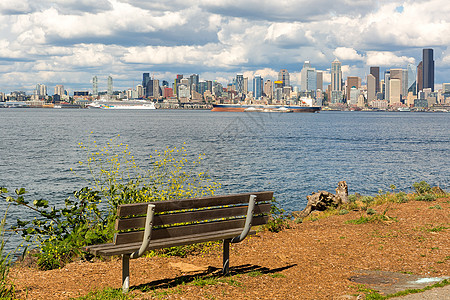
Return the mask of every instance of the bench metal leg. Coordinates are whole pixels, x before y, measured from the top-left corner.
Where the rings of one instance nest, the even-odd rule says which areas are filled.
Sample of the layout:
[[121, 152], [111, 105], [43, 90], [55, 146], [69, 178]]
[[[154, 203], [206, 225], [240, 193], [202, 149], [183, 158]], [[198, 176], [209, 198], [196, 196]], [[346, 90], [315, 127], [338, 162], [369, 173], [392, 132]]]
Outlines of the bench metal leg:
[[130, 278], [129, 269], [130, 255], [128, 254], [123, 254], [122, 257], [122, 285], [123, 293], [127, 293], [129, 289]]
[[227, 240], [223, 240], [223, 268], [222, 272], [224, 276], [225, 275], [229, 273], [229, 257], [230, 241], [228, 238]]

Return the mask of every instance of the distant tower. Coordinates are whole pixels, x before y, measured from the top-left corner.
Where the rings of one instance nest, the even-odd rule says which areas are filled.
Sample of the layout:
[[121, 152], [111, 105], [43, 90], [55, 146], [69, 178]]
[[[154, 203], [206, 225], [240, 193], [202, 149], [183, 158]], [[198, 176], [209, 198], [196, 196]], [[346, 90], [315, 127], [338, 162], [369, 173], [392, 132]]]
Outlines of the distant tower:
[[107, 93], [108, 95], [112, 95], [113, 93], [113, 78], [110, 76], [108, 76], [107, 83]]
[[[347, 79], [346, 95], [348, 101], [350, 98], [350, 94], [352, 86], [353, 87], [357, 89], [361, 88], [361, 78], [356, 76], [348, 76]], [[355, 101], [356, 103], [356, 99], [355, 97]], [[355, 102], [354, 104], [356, 104]]]
[[255, 75], [254, 79], [253, 80], [253, 97], [256, 99], [258, 99], [262, 97], [262, 83], [263, 79], [262, 79], [261, 75]]
[[278, 81], [282, 81], [282, 85], [283, 87], [288, 86], [289, 88], [290, 84], [290, 77], [289, 72], [285, 69], [281, 69], [278, 74]]
[[315, 68], [312, 68], [310, 63], [309, 61], [305, 61], [303, 67], [301, 71], [301, 90], [304, 91], [316, 91], [317, 85], [317, 81], [316, 72]]
[[370, 67], [370, 74], [374, 76], [375, 78], [375, 95], [378, 92], [380, 92], [380, 69], [377, 65], [377, 67]]
[[423, 49], [423, 61], [422, 59], [423, 65], [423, 89], [427, 88], [431, 88], [432, 93], [434, 90], [434, 64], [433, 53], [433, 49]]
[[36, 87], [36, 92], [34, 93], [40, 97], [45, 97], [47, 94], [47, 86], [43, 84], [37, 84]]
[[417, 67], [417, 78], [416, 82], [417, 88], [417, 93], [423, 90], [423, 61], [421, 61]]
[[148, 96], [147, 93], [147, 88], [148, 84], [151, 79], [150, 75], [148, 74], [150, 73], [143, 73], [142, 88], [143, 86], [143, 95], [144, 97]]
[[406, 98], [408, 91], [408, 86], [407, 88], [408, 82], [408, 75], [406, 70], [400, 69], [390, 69], [390, 80], [395, 79], [399, 79], [400, 81], [401, 89], [400, 87], [400, 92], [403, 98]]
[[93, 96], [97, 96], [98, 94], [98, 80], [97, 76], [94, 76], [93, 79]]
[[335, 59], [336, 60], [332, 62], [331, 75], [331, 91], [342, 91], [342, 78], [341, 63], [339, 60]]
[[408, 92], [412, 92], [414, 96], [415, 95], [417, 94], [416, 87], [417, 83], [416, 82], [417, 75], [416, 74], [416, 69], [414, 65], [410, 63], [407, 67], [408, 77]]
[[244, 94], [244, 79], [243, 74], [237, 74], [236, 77], [236, 90], [238, 94]]
[[61, 96], [65, 95], [64, 94], [64, 86], [62, 85], [56, 85], [54, 90], [55, 92], [54, 94]]
[[342, 76], [341, 63], [337, 58], [332, 62], [331, 69], [331, 103], [340, 103], [342, 99]]
[[264, 84], [264, 88], [263, 90], [265, 95], [270, 99], [272, 99], [273, 95], [273, 82], [270, 80], [266, 80], [266, 82]]
[[323, 91], [323, 72], [321, 71], [317, 71], [316, 74], [317, 83], [316, 86], [317, 90], [319, 90]]
[[384, 96], [384, 100], [388, 100], [389, 102], [390, 96], [390, 70], [386, 70], [384, 76], [385, 87], [384, 90], [385, 91]]
[[191, 94], [193, 90], [194, 91], [198, 92], [199, 79], [199, 75], [197, 74], [192, 74], [189, 79], [190, 87]]
[[374, 75], [373, 74], [369, 74], [368, 76], [367, 74], [367, 101], [369, 102], [375, 100], [376, 100], [376, 79]]

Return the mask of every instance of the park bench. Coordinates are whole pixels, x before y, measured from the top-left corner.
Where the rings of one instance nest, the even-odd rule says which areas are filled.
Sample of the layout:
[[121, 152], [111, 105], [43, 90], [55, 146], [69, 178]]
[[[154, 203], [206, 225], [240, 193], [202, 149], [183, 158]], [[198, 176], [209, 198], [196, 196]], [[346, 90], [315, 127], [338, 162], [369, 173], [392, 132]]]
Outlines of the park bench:
[[98, 256], [109, 256], [122, 255], [122, 287], [124, 292], [128, 292], [130, 279], [129, 268], [129, 260], [140, 257], [147, 251], [152, 250], [211, 241], [223, 240], [223, 273], [227, 274], [229, 270], [229, 249], [230, 243], [237, 243], [242, 241], [247, 235], [256, 233], [250, 229], [253, 226], [266, 224], [269, 217], [273, 192], [250, 193], [179, 200], [127, 204], [119, 205], [117, 212], [117, 218], [115, 226], [116, 232], [113, 243], [87, 246], [84, 250]]

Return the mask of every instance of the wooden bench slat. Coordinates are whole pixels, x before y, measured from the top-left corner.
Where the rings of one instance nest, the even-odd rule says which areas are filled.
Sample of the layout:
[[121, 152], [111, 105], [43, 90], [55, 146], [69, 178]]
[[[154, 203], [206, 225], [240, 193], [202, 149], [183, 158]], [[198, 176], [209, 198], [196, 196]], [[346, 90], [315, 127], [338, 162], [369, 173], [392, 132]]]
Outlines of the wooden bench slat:
[[[198, 234], [190, 236], [186, 236], [174, 238], [170, 238], [157, 240], [152, 240], [147, 250], [153, 250], [198, 243], [210, 241], [216, 241], [225, 239], [229, 239], [239, 235], [241, 231], [234, 229], [233, 230], [229, 230], [217, 232], [211, 232], [203, 234]], [[130, 254], [139, 249], [141, 243], [135, 243], [131, 244], [127, 244], [120, 246], [110, 247], [106, 247], [103, 249], [97, 249], [95, 254], [105, 256], [111, 256], [123, 254]], [[250, 231], [249, 235], [252, 235], [256, 233], [255, 231]]]
[[[238, 219], [232, 220], [214, 222], [210, 222], [199, 224], [194, 224], [182, 226], [158, 229], [152, 230], [152, 235], [151, 239], [154, 240], [199, 234], [233, 229], [239, 229], [242, 231], [245, 223], [245, 219]], [[125, 232], [116, 234], [114, 243], [118, 245], [142, 241], [144, 233], [143, 231], [138, 231], [134, 232]], [[261, 225], [267, 223], [269, 216], [259, 216], [253, 218], [252, 226]]]
[[[252, 194], [257, 196], [256, 202], [268, 202], [272, 200], [273, 195], [273, 191], [264, 191], [266, 192], [261, 192], [242, 194], [228, 195], [199, 198], [178, 200], [151, 202], [156, 205], [155, 212], [172, 211], [176, 210], [191, 209], [227, 205], [233, 205], [243, 203], [248, 203], [249, 197]], [[120, 217], [123, 217], [131, 215], [146, 215], [148, 203], [134, 203], [132, 204], [128, 204], [120, 205], [116, 214]]]
[[[239, 216], [246, 216], [248, 206], [247, 206], [228, 207], [209, 209], [197, 211], [190, 211], [179, 213], [158, 215], [154, 217], [153, 226], [167, 225], [185, 223], [196, 221], [212, 220], [222, 218], [229, 218]], [[121, 231], [131, 229], [135, 229], [144, 228], [146, 217], [135, 217], [137, 218], [121, 219], [116, 219], [116, 230]], [[262, 203], [255, 206], [254, 214], [256, 215], [269, 213], [271, 208], [271, 203]]]

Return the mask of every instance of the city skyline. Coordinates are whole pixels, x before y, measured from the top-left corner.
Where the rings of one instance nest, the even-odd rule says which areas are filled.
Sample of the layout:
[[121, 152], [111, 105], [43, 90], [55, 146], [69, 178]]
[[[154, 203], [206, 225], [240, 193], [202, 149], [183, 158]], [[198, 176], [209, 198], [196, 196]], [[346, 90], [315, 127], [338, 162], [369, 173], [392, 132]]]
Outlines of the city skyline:
[[152, 78], [171, 81], [179, 74], [199, 74], [201, 80], [217, 80], [224, 84], [231, 82], [237, 73], [252, 79], [256, 73], [265, 79], [277, 80], [280, 68], [289, 71], [291, 85], [300, 86], [300, 75], [304, 61], [310, 61], [312, 67], [323, 72], [324, 88], [331, 82], [330, 66], [336, 57], [342, 64], [342, 77], [357, 76], [365, 82], [370, 66], [379, 66], [381, 75], [386, 69], [397, 68], [406, 69], [409, 62], [417, 66], [422, 59], [422, 48], [434, 48], [435, 88], [450, 80], [450, 43], [446, 33], [450, 26], [446, 17], [450, 10], [443, 1], [400, 1], [365, 3], [358, 1], [321, 1], [314, 6], [302, 1], [285, 1], [279, 5], [265, 0], [260, 3], [232, 1], [178, 1], [169, 6], [164, 1], [108, 0], [79, 2], [70, 0], [47, 1], [9, 0], [0, 2], [1, 38], [3, 46], [0, 50], [0, 91], [7, 93], [14, 90], [32, 91], [39, 82], [51, 88], [63, 84], [71, 92], [78, 90], [92, 90], [92, 77], [98, 76], [98, 91], [107, 91], [107, 76], [114, 78], [114, 90], [126, 90], [142, 82], [142, 73], [148, 72]]

